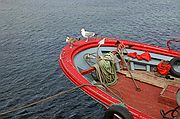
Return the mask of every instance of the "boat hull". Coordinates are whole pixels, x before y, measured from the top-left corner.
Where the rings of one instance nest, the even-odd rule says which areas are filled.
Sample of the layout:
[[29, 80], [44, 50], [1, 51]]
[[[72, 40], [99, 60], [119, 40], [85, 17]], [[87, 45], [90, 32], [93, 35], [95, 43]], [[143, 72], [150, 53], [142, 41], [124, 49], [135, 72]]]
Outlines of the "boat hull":
[[[98, 42], [103, 39], [101, 38], [93, 38], [95, 39], [91, 39], [87, 42], [86, 42], [83, 40], [78, 41], [74, 43], [72, 49], [69, 44], [63, 48], [58, 59], [59, 60], [59, 64], [63, 71], [70, 80], [77, 86], [79, 86], [85, 84], [92, 84], [92, 82], [91, 82], [84, 77], [80, 72], [77, 67], [77, 62], [79, 62], [77, 56], [77, 55], [83, 51], [93, 48], [97, 48], [98, 46]], [[119, 104], [123, 103], [121, 102], [116, 98], [115, 98], [111, 95], [95, 86], [84, 86], [80, 88], [83, 91], [91, 97], [99, 102], [104, 106], [107, 108], [108, 107], [114, 104]], [[162, 49], [162, 48], [139, 43], [125, 40], [118, 40], [119, 41], [125, 45], [131, 46], [131, 49], [141, 51], [147, 51], [153, 53], [162, 55], [170, 57], [170, 59], [174, 57], [178, 57], [180, 56], [180, 52], [172, 51], [174, 50]], [[127, 105], [127, 108], [132, 114], [135, 119], [152, 119], [157, 118], [153, 116], [142, 112], [130, 105]], [[111, 39], [107, 38], [106, 37], [105, 42], [102, 46], [103, 47], [116, 47], [116, 42], [118, 41], [115, 39]], [[77, 60], [75, 60], [76, 57]]]

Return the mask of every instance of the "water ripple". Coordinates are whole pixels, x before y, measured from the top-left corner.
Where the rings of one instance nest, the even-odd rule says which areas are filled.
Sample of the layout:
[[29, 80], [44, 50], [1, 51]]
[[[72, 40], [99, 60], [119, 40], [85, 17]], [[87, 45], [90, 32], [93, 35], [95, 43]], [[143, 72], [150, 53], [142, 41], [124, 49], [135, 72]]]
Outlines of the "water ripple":
[[[180, 14], [179, 0], [168, 0], [164, 1], [160, 0], [153, 0], [149, 1], [145, 0], [98, 0], [53, 0], [30, 0], [0, 0], [0, 72], [0, 110], [3, 111], [8, 109], [12, 106], [16, 106], [16, 107], [56, 94], [60, 91], [66, 90], [75, 87], [66, 77], [59, 67], [58, 58], [60, 51], [65, 44], [65, 38], [68, 36], [82, 38], [80, 34], [80, 29], [83, 28], [98, 33], [100, 37], [109, 37], [123, 39], [127, 39], [144, 43], [166, 47], [166, 42], [170, 39], [180, 39]], [[79, 90], [72, 93], [62, 96], [49, 102], [38, 105], [2, 116], [1, 118], [22, 119], [45, 119], [43, 118], [59, 119], [63, 118], [70, 119], [103, 119], [104, 108], [100, 104], [96, 102]], [[180, 51], [180, 43], [170, 43], [172, 48]]]

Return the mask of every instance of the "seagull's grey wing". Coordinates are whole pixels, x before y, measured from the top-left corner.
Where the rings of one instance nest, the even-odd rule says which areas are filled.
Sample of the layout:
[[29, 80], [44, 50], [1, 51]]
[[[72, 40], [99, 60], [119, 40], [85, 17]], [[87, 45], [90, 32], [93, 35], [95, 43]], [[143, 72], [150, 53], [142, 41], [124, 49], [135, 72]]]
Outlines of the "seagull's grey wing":
[[85, 36], [94, 36], [96, 34], [93, 32], [85, 32]]

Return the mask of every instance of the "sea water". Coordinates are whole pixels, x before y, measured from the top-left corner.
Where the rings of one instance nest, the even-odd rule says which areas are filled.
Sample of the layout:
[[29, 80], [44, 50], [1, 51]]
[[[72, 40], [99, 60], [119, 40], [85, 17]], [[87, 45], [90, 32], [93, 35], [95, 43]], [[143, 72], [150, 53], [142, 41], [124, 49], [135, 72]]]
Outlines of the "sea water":
[[[0, 111], [3, 112], [8, 110], [13, 107], [18, 108], [24, 105], [44, 98], [74, 87], [74, 86], [63, 73], [58, 64], [58, 57], [63, 47], [66, 45], [65, 38], [69, 36], [81, 38], [80, 29], [84, 28], [89, 31], [92, 31], [98, 34], [98, 37], [106, 37], [122, 39], [128, 39], [134, 41], [165, 47], [166, 42], [170, 39], [180, 39], [180, 0], [0, 0]], [[0, 117], [2, 119], [12, 118], [13, 119], [102, 119], [105, 111], [101, 105], [85, 94], [80, 90], [76, 90], [75, 92], [58, 97], [56, 99], [10, 113]], [[180, 44], [176, 43], [170, 43], [171, 47], [176, 50], [180, 50]]]

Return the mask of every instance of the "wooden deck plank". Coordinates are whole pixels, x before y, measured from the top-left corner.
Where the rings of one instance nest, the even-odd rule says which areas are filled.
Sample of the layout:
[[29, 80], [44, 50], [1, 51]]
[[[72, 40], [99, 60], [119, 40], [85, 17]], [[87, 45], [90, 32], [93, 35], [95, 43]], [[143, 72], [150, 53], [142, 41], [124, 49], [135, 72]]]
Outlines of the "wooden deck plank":
[[[159, 77], [155, 75], [150, 72], [143, 71], [133, 70], [135, 71], [131, 71], [133, 76], [135, 80], [139, 80], [139, 81], [153, 85], [159, 87], [164, 88], [168, 86], [166, 85], [171, 85], [175, 86], [180, 87], [180, 78], [175, 78], [174, 76], [174, 80], [170, 80], [160, 77]], [[119, 72], [123, 74], [127, 76], [125, 77], [131, 78], [130, 73], [129, 75], [128, 71], [124, 70], [122, 70]]]

